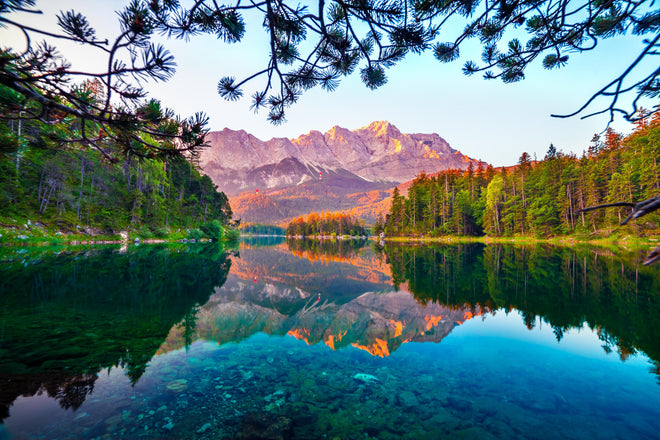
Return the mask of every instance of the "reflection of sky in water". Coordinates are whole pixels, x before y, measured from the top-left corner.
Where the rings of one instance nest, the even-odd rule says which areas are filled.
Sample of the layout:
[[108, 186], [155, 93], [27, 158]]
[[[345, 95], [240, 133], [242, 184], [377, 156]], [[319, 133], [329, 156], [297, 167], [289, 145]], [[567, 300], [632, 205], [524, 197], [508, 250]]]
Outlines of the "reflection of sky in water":
[[[512, 341], [522, 341], [532, 344], [551, 348], [557, 351], [617, 363], [621, 362], [616, 352], [606, 353], [601, 346], [605, 343], [599, 339], [597, 333], [590, 328], [585, 322], [581, 328], [572, 328], [564, 332], [562, 339], [558, 342], [552, 328], [548, 323], [537, 317], [531, 330], [526, 327], [520, 313], [516, 310], [506, 313], [501, 310], [496, 312], [476, 317], [455, 328], [448, 339], [476, 338], [475, 337], [504, 339]], [[641, 365], [648, 366], [649, 362], [648, 357], [642, 354], [636, 354], [628, 357], [625, 363], [629, 365]]]

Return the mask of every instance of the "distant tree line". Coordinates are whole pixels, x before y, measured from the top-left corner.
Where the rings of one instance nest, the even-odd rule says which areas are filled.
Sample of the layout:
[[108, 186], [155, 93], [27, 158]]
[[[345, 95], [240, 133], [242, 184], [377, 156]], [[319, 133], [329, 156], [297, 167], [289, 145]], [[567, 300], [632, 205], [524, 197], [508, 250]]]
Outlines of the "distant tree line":
[[[503, 236], [522, 235], [539, 236], [573, 234], [604, 234], [612, 232], [629, 213], [630, 207], [619, 206], [587, 212], [579, 211], [590, 206], [619, 202], [634, 203], [657, 196], [660, 191], [660, 117], [653, 115], [638, 122], [632, 134], [625, 138], [610, 128], [602, 135], [595, 135], [586, 151], [580, 157], [560, 152], [551, 144], [543, 160], [537, 161], [524, 152], [515, 167], [497, 169], [470, 166], [467, 171], [451, 170], [430, 176], [423, 172], [417, 176], [405, 197], [395, 187], [390, 211], [385, 218], [379, 218], [374, 226], [375, 233], [383, 230], [389, 235], [399, 235], [429, 233], [433, 235], [478, 235]], [[653, 213], [631, 224], [636, 232], [657, 232], [660, 215]]]
[[286, 231], [285, 229], [279, 226], [273, 225], [269, 225], [257, 223], [247, 223], [239, 227], [243, 233], [253, 234], [268, 235], [285, 235]]
[[312, 212], [305, 218], [301, 216], [291, 221], [287, 227], [286, 232], [287, 236], [298, 236], [331, 235], [331, 234], [342, 235], [361, 236], [368, 235], [366, 229], [360, 223], [358, 219], [354, 219], [350, 215], [341, 213], [324, 213], [320, 214]]

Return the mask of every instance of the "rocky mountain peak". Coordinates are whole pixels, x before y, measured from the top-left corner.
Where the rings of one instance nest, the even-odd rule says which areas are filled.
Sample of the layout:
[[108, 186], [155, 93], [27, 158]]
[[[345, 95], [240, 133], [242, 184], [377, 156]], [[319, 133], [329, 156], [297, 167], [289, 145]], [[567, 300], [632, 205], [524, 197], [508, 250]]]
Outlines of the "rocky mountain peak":
[[[208, 138], [211, 147], [203, 150], [200, 156], [200, 166], [220, 189], [231, 196], [259, 188], [261, 194], [267, 190], [306, 186], [332, 171], [337, 178], [335, 183], [341, 185], [341, 176], [350, 176], [351, 188], [357, 190], [364, 189], [358, 180], [380, 184], [369, 190], [380, 190], [383, 183], [392, 186], [412, 179], [424, 169], [428, 174], [448, 169], [466, 169], [471, 162], [478, 162], [451, 148], [447, 142], [437, 134], [404, 134], [390, 121], [375, 121], [361, 128], [352, 130], [339, 126], [334, 126], [325, 133], [315, 130], [294, 139], [276, 138], [264, 142], [243, 130], [236, 131], [228, 129], [209, 133]], [[325, 184], [320, 188], [327, 188], [327, 180]]]
[[379, 137], [384, 136], [396, 137], [401, 135], [401, 133], [397, 127], [388, 121], [374, 121], [368, 125], [359, 129], [358, 131], [365, 131], [372, 132], [375, 136]]

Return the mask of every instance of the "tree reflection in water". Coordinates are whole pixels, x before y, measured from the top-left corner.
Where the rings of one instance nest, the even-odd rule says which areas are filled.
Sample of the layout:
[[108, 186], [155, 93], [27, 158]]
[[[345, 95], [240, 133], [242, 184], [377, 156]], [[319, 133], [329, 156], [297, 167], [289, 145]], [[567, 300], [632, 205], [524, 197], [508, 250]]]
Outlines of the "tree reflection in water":
[[593, 248], [561, 248], [545, 246], [512, 246], [475, 244], [457, 245], [431, 245], [425, 246], [388, 243], [382, 251], [391, 266], [393, 282], [397, 288], [403, 282], [421, 303], [435, 302], [452, 307], [480, 307], [491, 310], [519, 310], [527, 327], [532, 330], [540, 318], [551, 325], [558, 342], [569, 329], [580, 328], [585, 324], [597, 332], [606, 352], [615, 350], [623, 361], [640, 349], [652, 359], [655, 373], [660, 372], [660, 276], [655, 268], [642, 266], [644, 253], [615, 254], [609, 250]]
[[176, 323], [182, 322], [189, 336], [194, 332], [194, 317], [198, 306], [205, 303], [214, 290], [225, 282], [231, 262], [221, 244], [133, 246], [125, 252], [108, 247], [68, 252], [50, 249], [6, 250], [2, 257], [3, 276], [0, 280], [0, 408], [0, 421], [8, 416], [10, 406], [17, 397], [45, 393], [58, 401], [63, 408], [77, 409], [92, 391], [99, 372], [114, 366], [122, 366], [133, 385], [139, 380], [151, 359]]

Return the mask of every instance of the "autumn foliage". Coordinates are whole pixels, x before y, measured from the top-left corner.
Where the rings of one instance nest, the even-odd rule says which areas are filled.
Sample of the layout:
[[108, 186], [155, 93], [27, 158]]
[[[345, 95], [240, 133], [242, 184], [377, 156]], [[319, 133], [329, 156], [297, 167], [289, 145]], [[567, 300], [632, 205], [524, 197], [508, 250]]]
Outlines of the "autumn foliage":
[[360, 223], [357, 219], [353, 219], [350, 215], [339, 213], [331, 213], [327, 212], [320, 214], [313, 212], [306, 217], [302, 216], [296, 218], [290, 222], [287, 228], [287, 235], [292, 236], [332, 235], [330, 234], [358, 236], [367, 235], [365, 228]]

